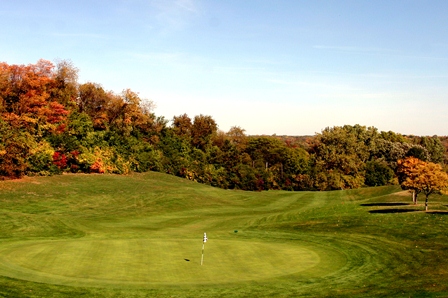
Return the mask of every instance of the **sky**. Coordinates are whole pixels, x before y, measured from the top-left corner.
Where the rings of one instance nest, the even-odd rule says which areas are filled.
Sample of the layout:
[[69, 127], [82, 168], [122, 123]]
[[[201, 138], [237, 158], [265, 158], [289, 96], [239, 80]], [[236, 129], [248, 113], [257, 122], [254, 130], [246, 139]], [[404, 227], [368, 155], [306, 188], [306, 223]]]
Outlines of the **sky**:
[[390, 131], [410, 135], [448, 135], [448, 1], [444, 0], [326, 0], [106, 0], [0, 0], [0, 61], [10, 64], [30, 64], [42, 59], [53, 61], [70, 60], [79, 70], [79, 83], [94, 82], [117, 93], [128, 88], [138, 93], [142, 99], [153, 101], [156, 106], [154, 113], [169, 120], [185, 113], [192, 117], [202, 114], [211, 116], [225, 133], [233, 126], [240, 126], [249, 135], [313, 135], [328, 127], [357, 124], [376, 127], [380, 131]]

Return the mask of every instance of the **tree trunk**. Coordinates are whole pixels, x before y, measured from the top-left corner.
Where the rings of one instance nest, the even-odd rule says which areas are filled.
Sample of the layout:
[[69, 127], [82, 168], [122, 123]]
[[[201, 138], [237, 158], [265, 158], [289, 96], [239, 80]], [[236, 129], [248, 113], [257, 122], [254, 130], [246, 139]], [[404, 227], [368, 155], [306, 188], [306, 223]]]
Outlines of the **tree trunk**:
[[430, 195], [426, 195], [425, 206], [425, 211], [428, 211], [428, 196]]

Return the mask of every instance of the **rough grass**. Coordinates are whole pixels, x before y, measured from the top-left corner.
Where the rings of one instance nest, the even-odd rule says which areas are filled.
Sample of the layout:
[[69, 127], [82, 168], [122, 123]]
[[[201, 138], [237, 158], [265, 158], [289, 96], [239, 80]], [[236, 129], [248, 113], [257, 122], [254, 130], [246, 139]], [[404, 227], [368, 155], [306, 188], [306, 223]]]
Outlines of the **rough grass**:
[[[437, 297], [448, 295], [448, 233], [448, 198], [443, 196], [430, 197], [430, 212], [425, 214], [423, 205], [413, 205], [409, 194], [396, 187], [369, 188], [356, 190], [327, 192], [287, 192], [283, 191], [249, 192], [216, 189], [160, 173], [148, 173], [125, 176], [103, 175], [67, 175], [0, 182], [0, 297], [217, 297], [224, 296], [239, 297], [296, 296], [323, 297]], [[205, 244], [204, 265], [200, 265], [203, 232], [208, 233], [209, 241]]]

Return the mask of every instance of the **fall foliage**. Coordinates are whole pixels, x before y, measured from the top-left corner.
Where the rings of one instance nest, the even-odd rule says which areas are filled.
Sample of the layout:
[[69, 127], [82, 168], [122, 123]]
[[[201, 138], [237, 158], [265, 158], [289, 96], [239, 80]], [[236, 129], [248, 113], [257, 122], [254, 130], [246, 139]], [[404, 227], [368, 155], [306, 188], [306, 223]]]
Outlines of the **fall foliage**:
[[448, 174], [442, 170], [441, 165], [430, 162], [424, 162], [414, 157], [410, 157], [399, 161], [400, 173], [402, 180], [401, 184], [403, 188], [412, 190], [415, 195], [414, 204], [417, 204], [417, 194], [421, 192], [421, 193], [425, 194], [425, 210], [428, 211], [428, 198], [431, 194], [440, 192], [448, 187]]
[[400, 185], [405, 189], [409, 189], [411, 191], [414, 204], [417, 204], [418, 198], [418, 194], [422, 191], [416, 184], [410, 183], [417, 178], [419, 174], [417, 170], [420, 166], [424, 166], [426, 163], [415, 157], [411, 156], [407, 158], [402, 159], [397, 162], [398, 165], [397, 170], [397, 174]]
[[[118, 94], [104, 89], [99, 83], [89, 82], [79, 84], [78, 79], [78, 69], [69, 61], [59, 61], [55, 63], [40, 59], [36, 64], [22, 65], [10, 65], [4, 62], [0, 64], [0, 177], [4, 179], [19, 178], [25, 175], [50, 175], [68, 172], [125, 174], [130, 172], [159, 171], [218, 187], [234, 189], [257, 190], [279, 189], [290, 190], [325, 190], [344, 189], [402, 183], [411, 174], [410, 169], [414, 161], [410, 157], [419, 158], [419, 162], [423, 161], [442, 165], [446, 163], [448, 142], [442, 137], [428, 137], [406, 136], [391, 132], [379, 132], [376, 128], [357, 125], [328, 127], [313, 136], [249, 136], [240, 126], [234, 126], [228, 131], [221, 131], [212, 116], [202, 114], [191, 117], [186, 114], [175, 116], [169, 121], [155, 114], [153, 101], [142, 98], [133, 90], [125, 89]], [[416, 193], [433, 193], [440, 186], [434, 186], [430, 189], [401, 184]]]

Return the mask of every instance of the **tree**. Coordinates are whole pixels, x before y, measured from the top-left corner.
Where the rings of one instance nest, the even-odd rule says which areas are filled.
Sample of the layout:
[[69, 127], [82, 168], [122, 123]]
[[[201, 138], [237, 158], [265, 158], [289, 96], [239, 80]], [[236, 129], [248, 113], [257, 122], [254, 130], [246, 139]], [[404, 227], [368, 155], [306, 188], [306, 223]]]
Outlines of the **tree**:
[[76, 107], [76, 99], [78, 95], [78, 70], [73, 64], [70, 60], [61, 60], [56, 62], [56, 67], [53, 74], [53, 86], [51, 96], [53, 98], [58, 102], [62, 104], [66, 107], [71, 109]]
[[383, 161], [379, 160], [371, 160], [366, 163], [365, 172], [366, 170], [365, 177], [365, 184], [368, 186], [378, 186], [387, 185], [393, 179], [394, 173], [390, 167]]
[[427, 161], [428, 159], [428, 153], [426, 149], [422, 147], [413, 146], [415, 147], [411, 147], [405, 155], [407, 157], [411, 157], [411, 156], [419, 159], [423, 161]]
[[435, 163], [439, 163], [443, 162], [444, 156], [444, 155], [446, 151], [441, 141], [438, 136], [435, 136], [431, 137], [422, 137], [420, 143], [423, 147], [427, 149], [428, 152], [430, 157], [430, 161]]
[[253, 137], [248, 140], [246, 151], [250, 156], [253, 162], [253, 167], [258, 167], [267, 170], [271, 166], [282, 163], [284, 158], [284, 154], [286, 147], [284, 143], [277, 139], [268, 137]]
[[414, 182], [421, 190], [425, 195], [425, 210], [428, 211], [428, 196], [434, 193], [438, 193], [448, 187], [448, 174], [442, 170], [442, 167], [438, 164], [430, 162], [426, 166], [422, 166], [419, 170], [419, 174], [417, 178]]
[[92, 83], [88, 82], [79, 86], [79, 96], [77, 100], [78, 109], [80, 113], [86, 113], [91, 119], [96, 130], [97, 129], [106, 129], [107, 123], [107, 106], [110, 100], [111, 94], [105, 91], [99, 84]]
[[184, 138], [189, 138], [191, 135], [192, 124], [191, 119], [187, 114], [185, 114], [178, 116], [174, 116], [173, 119], [172, 127], [175, 134]]
[[35, 140], [27, 133], [10, 126], [9, 124], [0, 119], [0, 179], [20, 178], [24, 175], [29, 165], [27, 161], [30, 155], [30, 150]]
[[375, 141], [378, 136], [377, 128], [372, 127], [368, 127], [357, 125], [352, 126], [346, 125], [342, 127], [325, 128], [321, 133], [317, 135], [310, 149], [312, 154], [315, 171], [316, 187], [321, 190], [357, 188], [364, 185], [364, 166], [371, 156], [372, 148], [376, 143]]
[[232, 144], [234, 144], [239, 151], [243, 151], [246, 147], [248, 142], [247, 137], [245, 134], [245, 130], [238, 126], [234, 126], [230, 128], [230, 129], [226, 134]]
[[422, 190], [410, 183], [406, 183], [406, 180], [412, 181], [416, 179], [417, 172], [416, 169], [420, 164], [425, 162], [415, 157], [411, 156], [404, 159], [398, 160], [397, 165], [397, 177], [400, 184], [402, 188], [410, 190], [412, 194], [413, 204], [417, 204], [418, 195]]
[[194, 121], [191, 127], [191, 135], [192, 139], [191, 140], [192, 146], [201, 150], [205, 151], [207, 146], [210, 145], [213, 135], [217, 133], [218, 127], [214, 119], [210, 116], [201, 115], [195, 116]]
[[36, 64], [22, 65], [8, 65], [5, 63], [0, 63], [0, 112], [2, 112], [3, 119], [9, 122], [13, 127], [22, 128], [33, 134], [40, 136], [48, 132], [55, 131], [64, 121], [68, 113], [64, 105], [58, 102], [56, 98], [52, 97], [52, 90], [56, 83], [54, 71], [54, 66], [51, 62], [41, 59]]
[[[412, 160], [408, 163], [410, 164], [405, 172], [405, 177], [401, 185], [406, 188], [414, 190], [417, 192], [421, 192], [425, 194], [425, 210], [428, 211], [428, 199], [431, 194], [438, 193], [444, 189], [448, 188], [448, 174], [442, 170], [442, 167], [438, 164], [430, 162], [425, 162], [417, 160]], [[410, 159], [416, 159], [411, 157]]]
[[420, 145], [407, 142], [402, 142], [392, 141], [380, 138], [376, 140], [375, 145], [371, 153], [372, 159], [380, 159], [385, 161], [393, 170], [397, 170], [397, 161], [411, 156], [417, 158], [421, 160], [428, 160], [429, 156], [428, 150]]
[[154, 121], [154, 115], [149, 111], [151, 104], [150, 104], [142, 109], [142, 101], [137, 93], [129, 89], [126, 89], [122, 91], [121, 95], [116, 95], [111, 98], [108, 103], [107, 108], [109, 127], [114, 130], [118, 130], [122, 135], [129, 136], [133, 132], [139, 131], [142, 132], [149, 132]]

